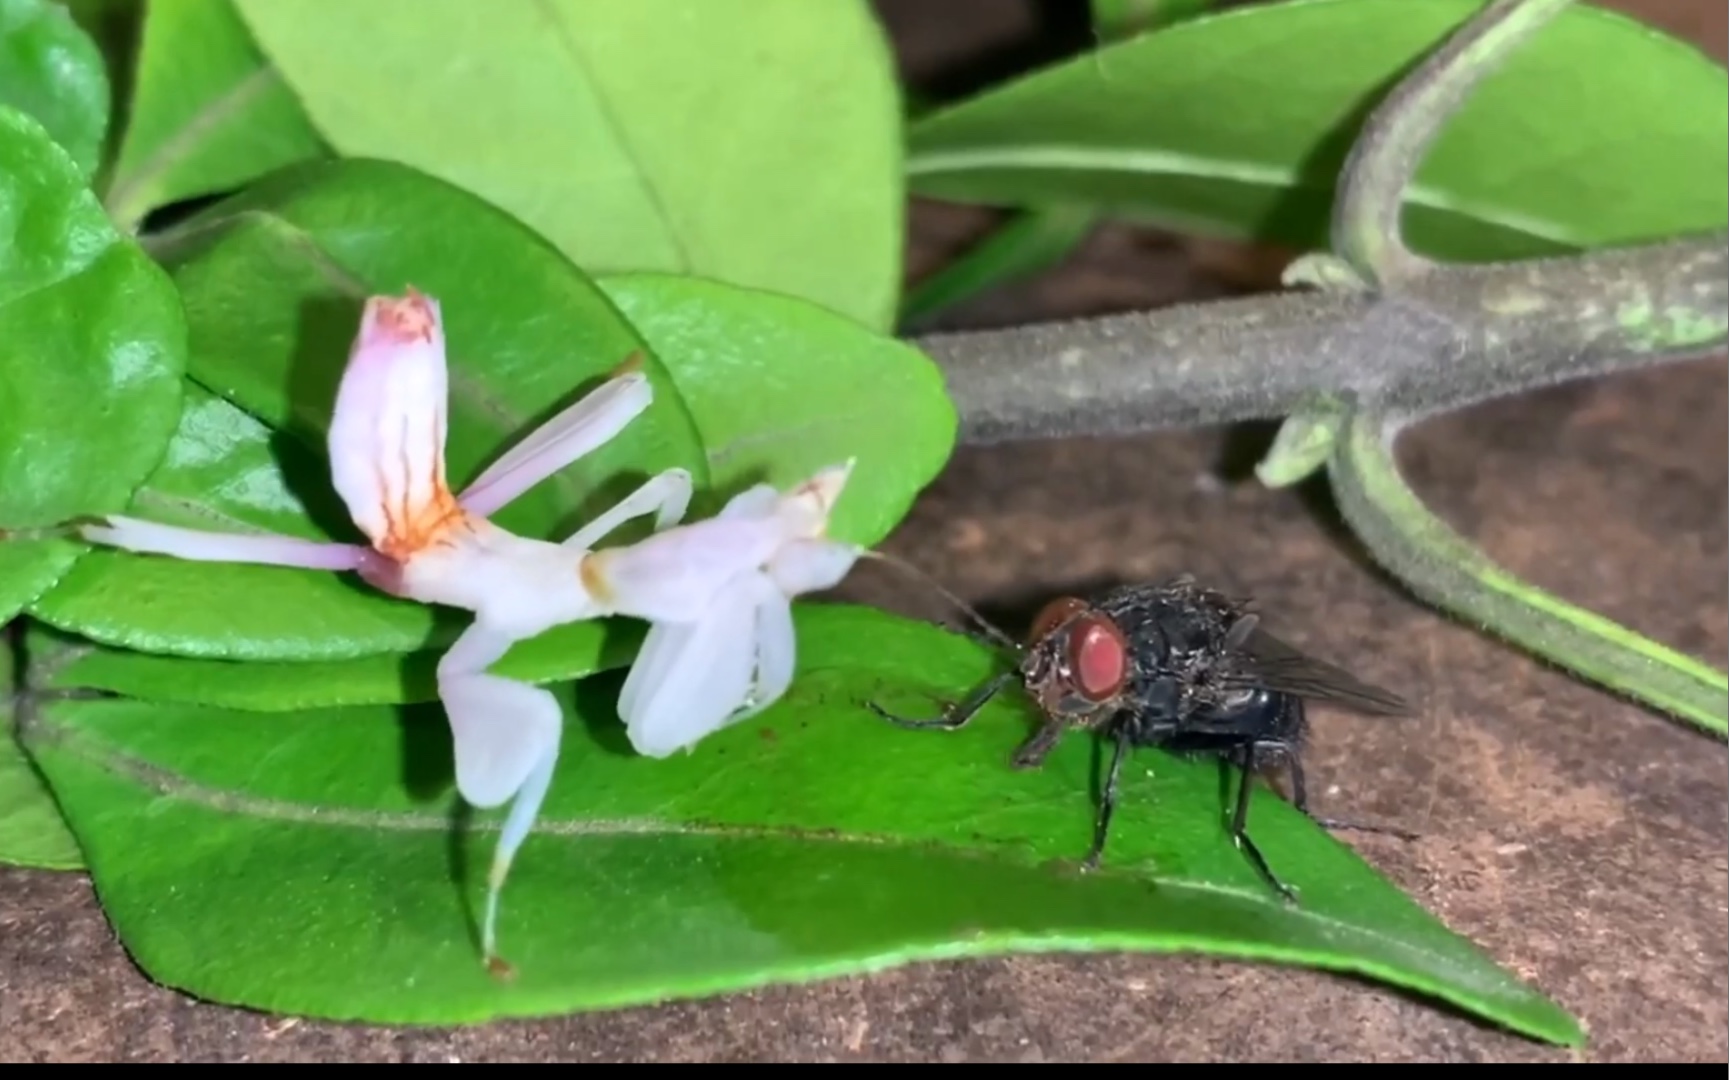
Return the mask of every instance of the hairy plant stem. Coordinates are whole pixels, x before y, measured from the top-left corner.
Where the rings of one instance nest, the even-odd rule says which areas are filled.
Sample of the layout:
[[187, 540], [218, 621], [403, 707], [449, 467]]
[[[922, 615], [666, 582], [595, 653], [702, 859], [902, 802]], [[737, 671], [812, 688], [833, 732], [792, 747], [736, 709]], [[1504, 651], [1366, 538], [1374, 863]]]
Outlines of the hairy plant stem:
[[1376, 560], [1419, 597], [1594, 682], [1681, 717], [1717, 735], [1729, 733], [1729, 677], [1700, 662], [1558, 598], [1499, 567], [1427, 509], [1405, 483], [1397, 468], [1393, 449], [1398, 427], [1359, 411], [1346, 422], [1329, 465], [1329, 478], [1342, 515]]
[[1485, 265], [1439, 266], [1395, 295], [1364, 291], [1296, 291], [1102, 317], [990, 330], [934, 334], [912, 339], [940, 366], [960, 417], [960, 441], [973, 445], [1043, 438], [1120, 434], [1283, 417], [1309, 394], [1354, 391], [1364, 400], [1410, 416], [1427, 416], [1565, 381], [1713, 354], [1723, 348], [1729, 329], [1729, 235], [1721, 234], [1564, 257]]
[[1495, 398], [1567, 381], [1716, 353], [1729, 343], [1729, 234], [1721, 233], [1565, 257], [1497, 264], [1448, 266], [1424, 261], [1404, 247], [1399, 221], [1403, 197], [1427, 147], [1473, 86], [1572, 0], [1493, 0], [1388, 94], [1365, 126], [1344, 167], [1333, 222], [1334, 253], [1309, 255], [1287, 271], [1286, 281], [1314, 284], [1319, 290], [995, 331], [932, 335], [916, 341], [942, 367], [960, 416], [960, 441], [974, 444], [1048, 437], [1123, 434], [1175, 427], [1286, 416], [1286, 428], [1258, 472], [1267, 484], [1288, 484], [1325, 465], [1344, 516], [1371, 555], [1420, 598], [1588, 679], [1719, 734], [1729, 733], [1729, 676], [1547, 593], [1501, 569], [1427, 510], [1398, 474], [1391, 447], [1397, 431], [1422, 419]]

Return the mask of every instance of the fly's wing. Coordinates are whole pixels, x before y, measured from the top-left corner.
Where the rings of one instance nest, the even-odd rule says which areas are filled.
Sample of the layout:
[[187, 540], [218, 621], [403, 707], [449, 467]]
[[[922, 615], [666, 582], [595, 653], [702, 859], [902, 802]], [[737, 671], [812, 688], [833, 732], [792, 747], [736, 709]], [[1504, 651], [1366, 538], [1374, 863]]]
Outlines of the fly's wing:
[[1396, 693], [1366, 683], [1340, 668], [1309, 656], [1256, 626], [1230, 655], [1229, 660], [1214, 671], [1215, 684], [1223, 689], [1265, 688], [1376, 715], [1410, 715], [1410, 705]]

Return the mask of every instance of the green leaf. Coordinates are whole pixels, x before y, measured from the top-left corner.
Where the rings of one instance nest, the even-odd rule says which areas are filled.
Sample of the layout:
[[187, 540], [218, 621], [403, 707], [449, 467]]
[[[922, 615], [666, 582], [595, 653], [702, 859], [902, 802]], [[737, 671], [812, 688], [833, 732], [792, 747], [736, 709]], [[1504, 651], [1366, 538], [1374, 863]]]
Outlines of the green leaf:
[[17, 691], [21, 688], [15, 668], [16, 623], [11, 628], [0, 626], [0, 864], [52, 869], [77, 869], [83, 862], [75, 839], [65, 825], [51, 794], [15, 737]]
[[292, 714], [233, 713], [118, 701], [66, 701], [49, 706], [32, 746], [85, 850], [106, 910], [129, 952], [154, 979], [210, 1000], [268, 1010], [367, 1022], [454, 1023], [641, 1003], [878, 969], [915, 960], [1040, 948], [1188, 950], [1359, 973], [1439, 997], [1537, 1038], [1578, 1044], [1578, 1024], [1395, 890], [1346, 848], [1263, 789], [1250, 822], [1281, 874], [1305, 891], [1302, 908], [1286, 908], [1225, 836], [1217, 769], [1147, 751], [1128, 770], [1104, 870], [1090, 875], [1072, 870], [1093, 829], [1088, 776], [1095, 755], [1082, 738], [1069, 739], [1038, 772], [1013, 771], [1006, 759], [1027, 731], [1025, 705], [1004, 694], [968, 730], [948, 735], [901, 731], [861, 707], [867, 695], [899, 708], [925, 693], [957, 694], [989, 671], [990, 656], [966, 638], [864, 608], [803, 604], [799, 605], [800, 675], [789, 696], [759, 718], [715, 734], [694, 753], [657, 761], [629, 754], [613, 710], [616, 679], [580, 683], [555, 782], [537, 832], [519, 854], [503, 904], [502, 947], [518, 971], [510, 983], [487, 976], [470, 934], [492, 837], [474, 830], [453, 841], [448, 732], [436, 709], [356, 708]]
[[83, 868], [83, 859], [76, 840], [62, 819], [53, 796], [13, 734], [9, 707], [0, 708], [0, 864], [51, 870], [72, 870]]
[[599, 4], [574, 0], [485, 5], [466, 0], [238, 0], [239, 11], [329, 142], [344, 154], [399, 160], [461, 185], [519, 216], [592, 273], [672, 270], [802, 296], [885, 330], [891, 323], [900, 283], [903, 205], [900, 105], [889, 50], [866, 2], [853, 0], [644, 0]]
[[20, 110], [38, 121], [71, 157], [86, 180], [97, 167], [108, 120], [110, 87], [100, 51], [64, 8], [47, 0], [0, 0], [0, 105]]
[[1158, 29], [1204, 13], [1215, 4], [1216, 0], [1090, 0], [1091, 15], [1095, 33], [1103, 40], [1125, 37]]
[[151, 0], [145, 13], [128, 125], [108, 186], [106, 202], [114, 218], [132, 228], [153, 209], [184, 199], [234, 190], [280, 167], [328, 153], [288, 88], [255, 46], [229, 0]]
[[[200, 216], [160, 249], [182, 291], [191, 329], [190, 375], [212, 393], [192, 393], [169, 457], [134, 500], [133, 513], [150, 519], [213, 528], [260, 528], [316, 539], [359, 539], [329, 484], [323, 448], [328, 412], [367, 295], [417, 286], [442, 302], [450, 366], [449, 474], [459, 490], [492, 459], [644, 345], [604, 296], [559, 254], [513, 219], [466, 192], [397, 164], [343, 160], [288, 169]], [[32, 609], [39, 619], [101, 643], [153, 652], [224, 659], [331, 660], [413, 651], [448, 641], [468, 620], [467, 614], [388, 597], [345, 575], [272, 567], [194, 562], [96, 549]], [[700, 445], [674, 386], [651, 355], [645, 365], [656, 388], [655, 405], [616, 439], [541, 484], [494, 516], [502, 527], [540, 539], [563, 535], [663, 467], [686, 466], [700, 487], [707, 477]]]
[[79, 546], [40, 532], [79, 515], [119, 510], [162, 455], [179, 409], [187, 332], [172, 283], [142, 252], [115, 232], [70, 157], [36, 121], [0, 105], [0, 624], [61, 577], [77, 558]]
[[62, 819], [51, 793], [21, 747], [8, 731], [0, 739], [0, 864], [34, 869], [66, 871], [84, 869], [84, 861], [76, 840]]
[[104, 107], [107, 118], [101, 142], [98, 165], [90, 183], [97, 192], [105, 191], [114, 162], [114, 155], [127, 124], [135, 78], [137, 45], [144, 14], [144, 0], [56, 0], [95, 46], [101, 58], [108, 88], [107, 100]]
[[725, 496], [764, 480], [781, 488], [800, 482], [820, 468], [858, 458], [831, 523], [831, 536], [873, 547], [904, 517], [917, 494], [939, 474], [954, 445], [958, 419], [937, 367], [913, 346], [873, 333], [812, 303], [707, 281], [666, 275], [633, 275], [600, 279], [599, 283], [663, 361], [689, 407], [704, 444], [713, 490]]
[[60, 539], [50, 538], [21, 539], [0, 529], [0, 619], [9, 619], [24, 609], [36, 598], [51, 588], [77, 560], [79, 553], [77, 545]]
[[[342, 706], [433, 702], [437, 699], [436, 667], [443, 654], [434, 650], [333, 661], [278, 662], [214, 660], [154, 655], [77, 642], [71, 645], [72, 655], [44, 681], [45, 688], [61, 690], [100, 690], [142, 700], [246, 710], [281, 711]], [[519, 643], [488, 669], [491, 673], [539, 685], [573, 680], [630, 664], [642, 642], [647, 626], [636, 620], [612, 619], [565, 625]]]
[[[911, 128], [908, 168], [915, 192], [940, 198], [1017, 205], [1067, 200], [1174, 227], [1313, 248], [1325, 247], [1334, 183], [1357, 126], [1394, 80], [1481, 7], [1481, 0], [1291, 0], [1202, 17], [1044, 70], [922, 119]], [[1406, 207], [1407, 241], [1433, 257], [1480, 260], [1526, 256], [1718, 228], [1729, 222], [1729, 84], [1723, 69], [1689, 46], [1618, 14], [1582, 3], [1568, 8], [1469, 96], [1420, 168]]]

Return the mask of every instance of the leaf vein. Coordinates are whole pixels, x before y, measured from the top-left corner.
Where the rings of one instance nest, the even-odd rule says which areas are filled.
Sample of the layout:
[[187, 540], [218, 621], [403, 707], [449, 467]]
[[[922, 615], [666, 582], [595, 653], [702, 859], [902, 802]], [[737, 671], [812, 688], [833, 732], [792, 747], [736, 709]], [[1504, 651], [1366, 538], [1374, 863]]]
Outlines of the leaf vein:
[[576, 38], [547, 0], [535, 0], [536, 7], [564, 50], [571, 55], [572, 68], [590, 89], [600, 116], [632, 165], [637, 184], [657, 219], [677, 259], [679, 272], [688, 274], [694, 272], [693, 263], [682, 236], [673, 224], [667, 203], [627, 135], [628, 126], [621, 123], [606, 95], [590, 72], [588, 62]]
[[[1300, 175], [1288, 168], [1251, 161], [1199, 157], [1175, 151], [1107, 149], [1075, 145], [1051, 144], [935, 151], [910, 154], [904, 168], [909, 179], [936, 174], [1006, 168], [1039, 168], [1074, 171], [1107, 170], [1231, 181], [1255, 186], [1332, 192], [1335, 183], [1332, 175], [1316, 178]], [[1487, 207], [1417, 182], [1407, 188], [1404, 203], [1458, 214], [1561, 245], [1578, 246], [1586, 241], [1564, 223], [1519, 213], [1502, 207]]]
[[185, 158], [201, 139], [262, 93], [279, 75], [273, 67], [265, 66], [242, 79], [199, 111], [177, 133], [166, 140], [128, 177], [117, 181], [110, 190], [106, 202], [109, 213], [129, 230], [143, 214], [129, 204], [136, 193]]

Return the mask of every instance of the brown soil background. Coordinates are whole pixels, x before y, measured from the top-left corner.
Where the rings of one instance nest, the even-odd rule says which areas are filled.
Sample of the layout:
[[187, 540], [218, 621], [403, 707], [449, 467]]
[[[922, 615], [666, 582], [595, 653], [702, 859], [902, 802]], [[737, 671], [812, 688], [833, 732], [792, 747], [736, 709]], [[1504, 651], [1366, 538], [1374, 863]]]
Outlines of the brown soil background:
[[[1592, 689], [1424, 609], [1368, 567], [1329, 522], [1323, 497], [1209, 480], [1219, 462], [1253, 461], [1254, 441], [1211, 431], [962, 450], [889, 543], [976, 601], [1000, 600], [1099, 576], [1150, 576], [1185, 570], [1255, 594], [1321, 656], [1348, 658], [1365, 678], [1407, 690], [1425, 705], [1418, 734], [1321, 710], [1309, 767], [1319, 797], [1360, 817], [1397, 820], [1424, 833], [1417, 843], [1346, 837], [1425, 906], [1588, 1021], [1591, 1060], [1729, 1060], [1729, 759], [1721, 743]], [[259, 1061], [769, 1061], [1568, 1060], [1569, 1054], [1509, 1036], [1370, 984], [1299, 970], [1174, 956], [1112, 955], [928, 963], [870, 976], [620, 1012], [441, 1032], [292, 1021], [198, 1003], [146, 981], [112, 935], [83, 875], [0, 870], [0, 1061]], [[1411, 480], [1437, 511], [1518, 574], [1719, 666], [1729, 653], [1728, 390], [1722, 358], [1497, 402], [1414, 430], [1400, 447]], [[1151, 306], [1270, 284], [1277, 258], [1113, 227], [1053, 272], [954, 311], [946, 325], [983, 325]], [[908, 76], [939, 74], [1032, 30], [1032, 7], [1017, 0], [879, 0]], [[1616, 5], [1725, 57], [1726, 9], [1721, 0], [1618, 0]], [[986, 215], [920, 205], [909, 227], [911, 276], [977, 232]], [[905, 593], [865, 574], [850, 595], [907, 610]]]

